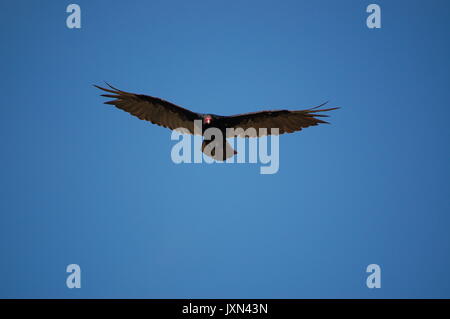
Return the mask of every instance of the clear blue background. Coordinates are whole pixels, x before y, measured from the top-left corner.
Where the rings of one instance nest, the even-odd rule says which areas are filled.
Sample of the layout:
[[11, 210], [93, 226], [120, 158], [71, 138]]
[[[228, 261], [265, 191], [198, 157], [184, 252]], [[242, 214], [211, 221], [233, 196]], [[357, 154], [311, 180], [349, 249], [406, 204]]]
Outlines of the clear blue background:
[[[66, 7], [71, 1], [2, 1], [0, 6], [1, 58], [1, 90], [0, 297], [241, 298], [375, 298], [450, 297], [450, 238], [449, 161], [450, 1], [375, 1], [382, 7], [382, 30], [370, 30], [365, 25], [367, 1], [76, 1], [82, 8], [82, 28], [78, 30], [66, 28]], [[105, 80], [124, 90], [158, 96], [197, 111], [228, 115], [271, 107], [296, 109], [316, 105], [326, 100], [343, 108], [332, 113], [331, 123], [280, 137], [280, 171], [274, 175], [259, 175], [259, 164], [197, 164], [175, 165], [170, 158], [170, 131], [139, 120], [105, 104], [92, 84]], [[382, 267], [382, 289], [367, 289], [365, 268], [373, 262]], [[67, 264], [78, 263], [82, 270], [82, 289], [66, 288]]]

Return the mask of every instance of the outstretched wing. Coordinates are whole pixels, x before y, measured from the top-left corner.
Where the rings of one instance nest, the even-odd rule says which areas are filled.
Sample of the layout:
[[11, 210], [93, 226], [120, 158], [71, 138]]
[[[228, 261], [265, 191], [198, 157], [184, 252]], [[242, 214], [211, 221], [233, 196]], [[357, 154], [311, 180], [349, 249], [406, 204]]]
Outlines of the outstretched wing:
[[[187, 109], [181, 107], [159, 98], [150, 96], [125, 92], [117, 89], [107, 84], [111, 88], [109, 89], [94, 85], [95, 87], [112, 94], [102, 94], [102, 96], [115, 99], [110, 101], [105, 102], [105, 104], [110, 104], [135, 116], [142, 120], [146, 120], [150, 122], [170, 129], [192, 134], [194, 134], [194, 120], [200, 119], [200, 115]], [[187, 129], [188, 131], [179, 130], [181, 128]]]
[[258, 137], [268, 135], [277, 135], [276, 131], [271, 130], [271, 128], [278, 128], [278, 134], [290, 133], [301, 130], [310, 126], [314, 126], [323, 123], [330, 124], [319, 117], [328, 117], [328, 115], [318, 113], [338, 109], [338, 107], [323, 109], [319, 109], [328, 102], [310, 109], [294, 111], [284, 110], [264, 111], [240, 114], [226, 117], [222, 119], [224, 126], [228, 128], [232, 128], [236, 129], [240, 128], [243, 130], [237, 130], [233, 133], [228, 133], [229, 137], [239, 136], [240, 137]]

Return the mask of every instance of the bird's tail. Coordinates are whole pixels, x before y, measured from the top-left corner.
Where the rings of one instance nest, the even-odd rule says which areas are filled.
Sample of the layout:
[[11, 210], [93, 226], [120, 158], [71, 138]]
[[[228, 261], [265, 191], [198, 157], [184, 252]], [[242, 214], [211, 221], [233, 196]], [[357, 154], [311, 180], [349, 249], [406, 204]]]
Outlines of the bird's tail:
[[204, 140], [202, 144], [202, 152], [208, 156], [216, 160], [220, 161], [224, 161], [227, 159], [232, 157], [238, 153], [236, 152], [228, 142], [225, 138], [221, 143], [220, 140], [216, 142], [217, 138], [213, 140]]

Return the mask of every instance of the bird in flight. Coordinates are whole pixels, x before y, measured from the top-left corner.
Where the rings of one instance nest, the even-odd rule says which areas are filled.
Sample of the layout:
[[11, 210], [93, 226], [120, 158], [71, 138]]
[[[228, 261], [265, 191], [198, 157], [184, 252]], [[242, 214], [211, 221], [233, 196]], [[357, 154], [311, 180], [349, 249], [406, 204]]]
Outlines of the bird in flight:
[[[215, 152], [215, 147], [206, 147], [215, 140], [203, 140], [202, 151], [207, 155], [217, 160], [223, 161], [237, 153], [226, 140], [226, 138], [239, 137], [259, 137], [267, 135], [275, 135], [300, 131], [304, 128], [324, 123], [330, 124], [319, 118], [328, 117], [324, 112], [338, 109], [338, 107], [323, 109], [320, 108], [328, 102], [312, 108], [301, 110], [275, 110], [254, 112], [228, 116], [199, 113], [194, 112], [159, 98], [141, 94], [131, 93], [119, 90], [106, 83], [109, 88], [93, 85], [99, 89], [108, 93], [100, 96], [115, 99], [105, 102], [105, 104], [113, 105], [141, 119], [167, 128], [185, 133], [202, 135], [209, 128], [218, 128], [222, 133], [223, 141], [220, 141], [224, 150]], [[200, 129], [198, 123], [202, 124]]]

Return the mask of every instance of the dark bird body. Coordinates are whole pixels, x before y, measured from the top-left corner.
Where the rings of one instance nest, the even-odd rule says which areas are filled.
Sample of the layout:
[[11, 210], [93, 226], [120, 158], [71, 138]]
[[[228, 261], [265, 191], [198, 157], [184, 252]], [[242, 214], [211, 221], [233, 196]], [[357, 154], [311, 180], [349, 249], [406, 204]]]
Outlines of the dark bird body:
[[[115, 99], [104, 103], [112, 105], [129, 113], [139, 118], [164, 127], [190, 134], [202, 134], [209, 128], [217, 128], [223, 133], [223, 151], [216, 154], [206, 154], [222, 161], [236, 153], [226, 141], [226, 138], [235, 137], [260, 137], [266, 135], [290, 133], [323, 123], [329, 123], [319, 118], [327, 117], [328, 115], [318, 113], [334, 110], [338, 108], [319, 109], [325, 104], [303, 110], [280, 110], [264, 111], [225, 116], [210, 114], [196, 113], [159, 98], [146, 95], [124, 92], [113, 87], [108, 84], [109, 88], [96, 87], [109, 93], [101, 96]], [[202, 152], [208, 144], [215, 140], [204, 140], [202, 147]], [[196, 123], [202, 123], [202, 127], [195, 127]], [[227, 147], [231, 148], [231, 153], [226, 152]], [[235, 131], [229, 129], [243, 129]]]

